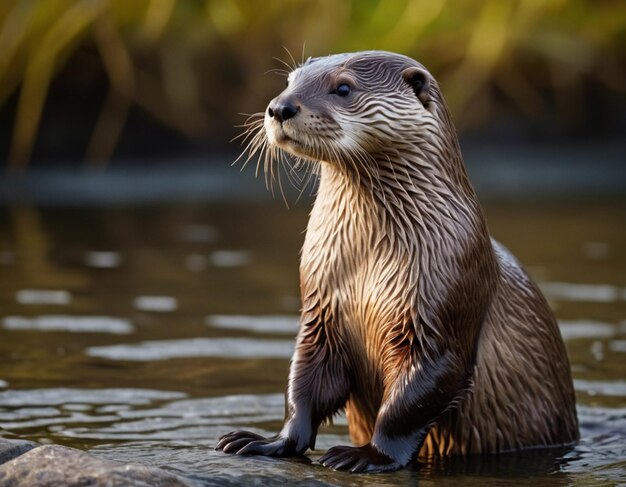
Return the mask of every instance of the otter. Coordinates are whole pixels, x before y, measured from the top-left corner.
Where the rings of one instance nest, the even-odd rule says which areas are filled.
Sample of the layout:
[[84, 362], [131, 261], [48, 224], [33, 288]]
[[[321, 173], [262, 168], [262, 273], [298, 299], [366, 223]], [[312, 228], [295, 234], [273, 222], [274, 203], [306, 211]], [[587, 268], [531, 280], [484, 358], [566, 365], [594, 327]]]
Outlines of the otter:
[[368, 51], [309, 59], [289, 74], [287, 88], [269, 104], [250, 141], [249, 157], [261, 150], [267, 168], [286, 153], [319, 164], [319, 187], [308, 225], [300, 262], [301, 320], [288, 380], [285, 425], [277, 436], [266, 438], [252, 432], [236, 431], [222, 436], [215, 449], [228, 453], [285, 456], [300, 455], [314, 446], [319, 425], [344, 408], [354, 446], [331, 447], [317, 462], [332, 469], [356, 472], [396, 471], [414, 460], [452, 455], [485, 454], [574, 443], [579, 438], [574, 393], [568, 358], [555, 318], [540, 290], [507, 249], [490, 237], [483, 212], [466, 173], [455, 130], [436, 80], [421, 64], [405, 56], [388, 52]]

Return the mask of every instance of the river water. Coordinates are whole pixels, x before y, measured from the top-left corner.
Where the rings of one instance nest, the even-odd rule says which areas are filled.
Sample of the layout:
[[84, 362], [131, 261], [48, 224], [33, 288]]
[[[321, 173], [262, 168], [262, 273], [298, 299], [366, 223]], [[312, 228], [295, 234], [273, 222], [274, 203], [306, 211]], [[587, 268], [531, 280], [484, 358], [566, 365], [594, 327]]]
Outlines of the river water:
[[[0, 211], [0, 436], [24, 438], [82, 448], [107, 459], [165, 467], [203, 485], [273, 484], [346, 485], [617, 485], [626, 481], [626, 202], [489, 203], [486, 210], [492, 234], [514, 252], [538, 281], [555, 309], [571, 360], [577, 396], [582, 439], [574, 448], [536, 451], [495, 457], [456, 459], [439, 464], [429, 464], [386, 475], [348, 475], [308, 464], [305, 459], [285, 460], [231, 456], [212, 451], [217, 438], [230, 430], [244, 428], [268, 434], [279, 430], [283, 415], [283, 393], [296, 330], [299, 304], [297, 262], [310, 203], [306, 199], [288, 210], [282, 203], [257, 201], [239, 204], [184, 204], [156, 206], [69, 208], [6, 205]], [[349, 442], [344, 419], [339, 416], [332, 426], [321, 428], [313, 461], [330, 446]]]

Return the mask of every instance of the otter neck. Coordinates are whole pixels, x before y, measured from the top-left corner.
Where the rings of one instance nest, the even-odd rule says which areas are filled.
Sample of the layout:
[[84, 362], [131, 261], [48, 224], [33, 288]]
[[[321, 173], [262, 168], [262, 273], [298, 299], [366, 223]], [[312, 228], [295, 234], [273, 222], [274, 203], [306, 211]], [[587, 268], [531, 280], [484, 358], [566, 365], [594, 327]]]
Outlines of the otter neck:
[[467, 176], [458, 147], [455, 143], [448, 147], [446, 153], [438, 155], [446, 161], [431, 160], [418, 156], [429, 152], [410, 147], [405, 151], [395, 148], [373, 156], [370, 165], [357, 170], [330, 162], [322, 162], [320, 182], [316, 206], [334, 207], [335, 211], [344, 211], [347, 218], [374, 217], [380, 221], [389, 222], [384, 230], [400, 237], [408, 237], [404, 233], [408, 231], [412, 234], [427, 225], [434, 232], [438, 228], [446, 233], [454, 234], [460, 222], [481, 229], [482, 238], [488, 238], [483, 215], [476, 196]]

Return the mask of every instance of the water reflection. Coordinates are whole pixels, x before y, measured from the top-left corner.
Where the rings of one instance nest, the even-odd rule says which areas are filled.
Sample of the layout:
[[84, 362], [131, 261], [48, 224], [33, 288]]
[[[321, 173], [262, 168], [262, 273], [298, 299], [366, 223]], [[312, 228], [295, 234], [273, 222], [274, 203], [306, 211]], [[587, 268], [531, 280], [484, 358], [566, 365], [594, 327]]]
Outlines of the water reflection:
[[100, 357], [112, 360], [144, 361], [165, 360], [175, 358], [206, 357], [245, 358], [277, 358], [287, 359], [291, 357], [295, 344], [293, 340], [280, 340], [233, 338], [192, 338], [175, 340], [149, 341], [136, 344], [126, 344], [98, 347], [89, 347], [85, 353], [93, 357]]
[[61, 305], [67, 305], [71, 303], [72, 299], [71, 293], [64, 290], [46, 290], [25, 289], [15, 292], [15, 298], [19, 304], [30, 305], [40, 305], [44, 304]]
[[626, 397], [626, 381], [622, 380], [604, 381], [595, 381], [580, 379], [574, 379], [574, 385], [576, 390], [591, 396], [601, 395], [606, 396]]
[[610, 338], [617, 334], [617, 329], [614, 325], [591, 320], [573, 320], [569, 321], [565, 320], [559, 320], [559, 329], [564, 340], [570, 340], [584, 338]]
[[7, 330], [27, 330], [50, 331], [65, 331], [77, 333], [96, 333], [129, 334], [133, 332], [134, 328], [130, 321], [126, 319], [115, 318], [99, 316], [77, 316], [55, 315], [44, 315], [31, 318], [19, 316], [8, 316], [2, 319], [2, 327]]
[[217, 267], [238, 267], [245, 266], [251, 263], [252, 259], [251, 253], [246, 251], [224, 250], [219, 250], [211, 253], [210, 258], [211, 264]]
[[264, 316], [231, 315], [214, 315], [206, 317], [205, 321], [207, 325], [214, 327], [226, 329], [236, 329], [268, 333], [290, 333], [295, 335], [298, 329], [299, 323], [299, 316], [293, 316], [274, 315]]
[[90, 251], [85, 253], [84, 258], [85, 265], [96, 268], [114, 268], [119, 267], [122, 261], [122, 257], [120, 253], [116, 252], [108, 251]]
[[604, 302], [608, 303], [622, 300], [626, 300], [626, 288], [621, 288], [617, 286], [598, 284], [578, 284], [562, 282], [544, 282], [539, 285], [547, 297], [558, 300], [598, 302]]
[[133, 307], [139, 310], [157, 312], [170, 312], [176, 310], [178, 303], [176, 298], [169, 296], [138, 296], [133, 301]]
[[[626, 236], [623, 228], [626, 212], [620, 205], [590, 209], [496, 205], [487, 209], [491, 231], [529, 267], [554, 305], [573, 368], [583, 440], [573, 450], [553, 450], [494, 458], [460, 460], [429, 465], [387, 476], [344, 476], [299, 460], [236, 458], [211, 451], [219, 435], [239, 427], [271, 435], [280, 428], [284, 413], [284, 389], [298, 323], [298, 255], [308, 211], [306, 204], [288, 211], [279, 203], [275, 204], [66, 210], [27, 208], [0, 210], [0, 263], [4, 279], [0, 280], [0, 425], [13, 435], [92, 449], [96, 454], [121, 461], [176, 468], [205, 485], [235, 485], [250, 481], [259, 485], [298, 481], [315, 485], [515, 485], [602, 485], [623, 480], [626, 437], [626, 295]], [[313, 461], [328, 447], [349, 442], [344, 416], [321, 429]]]
[[[48, 389], [16, 391], [0, 395], [0, 422], [14, 432], [47, 431], [49, 437], [62, 442], [69, 439], [96, 441], [102, 444], [91, 451], [114, 460], [159, 466], [167, 459], [167, 464], [198, 480], [212, 479], [227, 480], [234, 475], [243, 478], [255, 472], [266, 482], [291, 472], [295, 475], [317, 481], [321, 485], [355, 485], [351, 482], [380, 483], [380, 477], [363, 476], [353, 477], [308, 465], [297, 459], [285, 460], [234, 457], [213, 452], [212, 447], [219, 436], [233, 429], [244, 428], [266, 435], [272, 434], [282, 421], [284, 402], [283, 394], [232, 395], [207, 398], [184, 398], [184, 394], [168, 391], [122, 389], [91, 390]], [[567, 485], [560, 481], [577, 479], [584, 485], [618, 480], [622, 472], [622, 460], [626, 452], [626, 408], [620, 409], [582, 406], [579, 410], [583, 440], [574, 447], [534, 450], [497, 456], [457, 458], [417, 464], [408, 470], [383, 477], [387, 485], [403, 485], [410, 479], [424, 481], [436, 480], [439, 486], [468, 481], [479, 485], [502, 485], [509, 481], [513, 485], [532, 477], [542, 478], [542, 485]], [[309, 454], [309, 459], [316, 460], [324, 450], [334, 445], [349, 443], [343, 419], [338, 426], [322, 428], [317, 443], [317, 450]], [[64, 403], [63, 398], [74, 398], [78, 403]], [[593, 472], [589, 472], [589, 464], [594, 465]]]
[[10, 390], [0, 392], [0, 407], [21, 408], [28, 406], [46, 406], [82, 403], [87, 405], [114, 404], [147, 405], [156, 400], [169, 400], [182, 398], [187, 395], [181, 392], [144, 389], [117, 388], [99, 389], [53, 388], [45, 389], [21, 390]]
[[[55, 244], [45, 226], [44, 218], [38, 208], [26, 206], [16, 206], [11, 208], [2, 223], [4, 237], [0, 241], [5, 249], [11, 254], [15, 255], [15, 263], [20, 275], [27, 280], [28, 286], [26, 296], [27, 302], [31, 296], [46, 296], [46, 294], [39, 294], [37, 290], [47, 288], [60, 288], [62, 291], [56, 291], [56, 299], [63, 302], [52, 304], [65, 304], [70, 298], [67, 289], [71, 290], [85, 284], [85, 276], [81, 273], [54, 262], [50, 257], [51, 250]], [[29, 296], [29, 289], [34, 289], [36, 293]]]

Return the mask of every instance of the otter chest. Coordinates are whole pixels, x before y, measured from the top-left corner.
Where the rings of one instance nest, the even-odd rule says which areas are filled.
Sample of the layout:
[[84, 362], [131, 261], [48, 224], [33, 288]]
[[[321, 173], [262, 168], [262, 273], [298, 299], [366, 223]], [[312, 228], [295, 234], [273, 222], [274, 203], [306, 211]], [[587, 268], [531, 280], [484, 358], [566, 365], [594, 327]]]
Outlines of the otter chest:
[[386, 230], [382, 219], [375, 213], [367, 213], [356, 204], [350, 209], [329, 205], [318, 200], [311, 215], [302, 254], [301, 267], [302, 300], [316, 300], [320, 306], [328, 311], [335, 331], [343, 336], [365, 342], [403, 324], [409, 319], [416, 305], [417, 257], [411, 250], [402, 245]]

